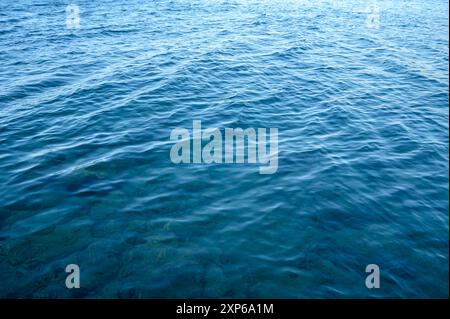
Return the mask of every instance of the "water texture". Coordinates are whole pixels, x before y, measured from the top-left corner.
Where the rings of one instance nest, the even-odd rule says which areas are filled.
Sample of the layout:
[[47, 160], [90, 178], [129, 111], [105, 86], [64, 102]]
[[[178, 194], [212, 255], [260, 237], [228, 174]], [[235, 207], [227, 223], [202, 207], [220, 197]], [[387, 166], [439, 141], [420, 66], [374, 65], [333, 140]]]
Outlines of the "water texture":
[[[80, 7], [80, 28], [66, 28], [66, 1], [38, 0], [1, 0], [0, 11], [0, 298], [101, 298], [222, 297], [359, 298], [376, 297], [425, 298], [448, 297], [449, 199], [449, 137], [448, 0], [376, 1], [380, 11], [379, 29], [367, 23], [369, 1], [193, 0], [154, 1], [122, 0], [73, 0]], [[170, 159], [170, 131], [177, 127], [192, 129], [192, 120], [201, 120], [204, 127], [279, 128], [279, 169], [274, 175], [260, 175], [255, 164], [173, 164]], [[65, 266], [74, 263], [81, 267], [81, 289], [65, 288]], [[382, 273], [380, 289], [365, 288], [367, 264], [378, 264]]]

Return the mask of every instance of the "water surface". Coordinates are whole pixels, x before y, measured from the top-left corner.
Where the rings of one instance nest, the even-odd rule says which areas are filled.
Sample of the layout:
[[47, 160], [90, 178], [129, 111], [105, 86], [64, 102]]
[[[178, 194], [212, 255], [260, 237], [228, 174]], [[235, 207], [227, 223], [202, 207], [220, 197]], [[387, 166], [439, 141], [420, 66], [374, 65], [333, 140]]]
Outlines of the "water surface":
[[[66, 1], [2, 1], [0, 10], [0, 297], [41, 298], [237, 297], [342, 298], [390, 297], [413, 298], [448, 297], [449, 173], [448, 0], [379, 1], [380, 28], [367, 26], [368, 1], [208, 1], [204, 0], [142, 1], [135, 0], [99, 1], [76, 0], [81, 16], [79, 29], [66, 28]], [[279, 127], [279, 169], [275, 175], [260, 175], [256, 165], [174, 165], [170, 160], [170, 131], [177, 126], [191, 129], [193, 120], [201, 120], [204, 127]], [[81, 267], [81, 289], [65, 288], [65, 265], [73, 263]], [[365, 266], [374, 263], [381, 267], [381, 288], [369, 290], [365, 285]]]

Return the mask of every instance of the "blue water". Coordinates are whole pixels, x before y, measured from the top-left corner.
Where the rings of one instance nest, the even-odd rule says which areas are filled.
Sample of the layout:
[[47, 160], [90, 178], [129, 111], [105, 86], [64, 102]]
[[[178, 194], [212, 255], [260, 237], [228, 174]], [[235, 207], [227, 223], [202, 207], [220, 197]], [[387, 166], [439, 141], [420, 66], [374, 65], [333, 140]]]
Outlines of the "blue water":
[[[0, 11], [0, 297], [39, 298], [239, 297], [342, 298], [392, 297], [409, 298], [448, 297], [449, 289], [449, 133], [448, 0], [377, 1], [380, 12], [379, 29], [367, 25], [368, 1], [233, 0], [113, 1], [73, 0], [80, 7], [80, 28], [66, 28], [66, 0], [1, 0]], [[201, 120], [204, 127], [279, 128], [279, 169], [274, 175], [260, 175], [255, 164], [173, 164], [170, 159], [170, 131], [176, 127], [192, 128], [192, 120]], [[80, 265], [81, 289], [66, 289], [65, 266], [74, 263]], [[367, 264], [379, 265], [381, 288], [368, 290], [365, 285]]]

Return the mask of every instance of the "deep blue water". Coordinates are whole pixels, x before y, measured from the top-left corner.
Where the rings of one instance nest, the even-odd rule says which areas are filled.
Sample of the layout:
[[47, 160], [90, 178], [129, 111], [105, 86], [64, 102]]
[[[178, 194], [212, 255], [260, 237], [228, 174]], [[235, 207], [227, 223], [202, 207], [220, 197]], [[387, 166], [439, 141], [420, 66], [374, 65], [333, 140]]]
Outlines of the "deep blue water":
[[[381, 22], [377, 30], [366, 23], [369, 1], [286, 1], [200, 0], [146, 1], [130, 0], [112, 1], [73, 0], [80, 8], [80, 29], [66, 28], [66, 1], [44, 0], [2, 0], [0, 6], [0, 297], [92, 297], [287, 297], [294, 298], [403, 297], [448, 297], [449, 261], [449, 157], [448, 0], [378, 1]], [[170, 159], [170, 131], [176, 127], [192, 128], [192, 120], [201, 120], [204, 127], [279, 128], [279, 169], [274, 175], [261, 175], [254, 164], [173, 164]], [[81, 289], [65, 288], [65, 265], [77, 263], [81, 270]], [[365, 266], [373, 263], [381, 267], [381, 288], [367, 290]]]

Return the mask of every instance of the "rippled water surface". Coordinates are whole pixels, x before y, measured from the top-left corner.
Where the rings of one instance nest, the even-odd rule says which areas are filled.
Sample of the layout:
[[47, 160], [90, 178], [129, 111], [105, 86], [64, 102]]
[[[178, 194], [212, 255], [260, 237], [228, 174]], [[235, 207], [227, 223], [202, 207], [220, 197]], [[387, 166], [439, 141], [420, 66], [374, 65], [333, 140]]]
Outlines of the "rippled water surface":
[[[80, 29], [66, 28], [66, 1], [38, 0], [2, 0], [0, 6], [0, 297], [124, 297], [289, 297], [293, 298], [404, 297], [448, 297], [449, 146], [448, 0], [379, 1], [380, 28], [367, 24], [369, 1], [280, 1], [208, 0], [140, 1], [74, 1], [80, 8]], [[260, 175], [255, 164], [173, 164], [170, 159], [170, 131], [176, 127], [192, 128], [192, 120], [201, 120], [204, 127], [279, 128], [279, 169], [274, 175]], [[381, 289], [365, 288], [365, 266], [374, 263], [381, 268]], [[77, 263], [81, 270], [81, 289], [65, 288], [66, 264]]]

